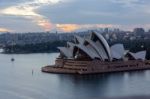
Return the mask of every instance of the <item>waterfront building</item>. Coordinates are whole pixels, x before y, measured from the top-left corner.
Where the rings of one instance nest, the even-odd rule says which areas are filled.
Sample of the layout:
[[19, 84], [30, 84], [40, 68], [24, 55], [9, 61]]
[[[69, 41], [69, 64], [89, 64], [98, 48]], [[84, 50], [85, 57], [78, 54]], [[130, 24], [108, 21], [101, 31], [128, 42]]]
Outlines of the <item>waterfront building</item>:
[[57, 58], [54, 66], [47, 66], [42, 68], [42, 71], [46, 72], [61, 73], [70, 73], [87, 74], [96, 73], [111, 72], [120, 71], [133, 70], [146, 69], [150, 68], [150, 62], [145, 59], [146, 53], [146, 51], [142, 51], [134, 53], [129, 51], [130, 50], [125, 50], [123, 44], [117, 44], [110, 46], [109, 45], [103, 36], [98, 32], [93, 31], [89, 34], [91, 35], [87, 38], [82, 38], [78, 36], [75, 36], [74, 43], [72, 42], [67, 42], [67, 46], [65, 47], [58, 47], [59, 51], [60, 49], [60, 54], [58, 58]]
[[110, 47], [107, 42], [101, 34], [97, 32], [92, 32], [90, 37], [89, 39], [87, 38], [82, 38], [78, 36], [75, 36], [75, 43], [69, 42], [67, 42], [68, 46], [66, 47], [58, 47], [58, 48], [60, 51], [61, 57], [58, 58], [60, 58], [71, 59], [69, 58], [75, 59], [80, 56], [82, 57], [87, 56], [90, 60], [95, 59], [103, 61], [107, 60], [110, 61], [114, 59], [124, 59], [122, 58], [126, 56], [126, 54], [130, 54], [135, 59], [140, 59], [145, 60], [146, 51], [142, 51], [135, 53], [129, 52], [131, 51], [126, 51], [123, 45], [124, 44], [117, 44], [113, 45]]

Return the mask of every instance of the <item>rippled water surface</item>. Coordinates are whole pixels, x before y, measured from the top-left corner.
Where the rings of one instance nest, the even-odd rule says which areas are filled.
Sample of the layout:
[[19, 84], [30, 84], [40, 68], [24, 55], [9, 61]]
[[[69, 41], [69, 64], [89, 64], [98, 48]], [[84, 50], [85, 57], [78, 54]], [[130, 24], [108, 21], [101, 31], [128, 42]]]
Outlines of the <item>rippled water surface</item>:
[[[150, 95], [150, 72], [149, 70], [141, 71], [130, 72], [118, 73], [100, 74], [96, 75], [83, 75], [85, 76], [77, 75], [52, 74], [43, 73], [40, 71], [42, 66], [44, 66], [50, 64], [54, 64], [54, 60], [59, 55], [56, 53], [52, 53], [50, 54], [24, 54], [16, 55], [0, 54], [0, 99], [98, 99], [102, 97], [118, 97], [123, 96], [144, 95]], [[13, 62], [10, 61], [11, 57], [15, 57], [15, 61]]]

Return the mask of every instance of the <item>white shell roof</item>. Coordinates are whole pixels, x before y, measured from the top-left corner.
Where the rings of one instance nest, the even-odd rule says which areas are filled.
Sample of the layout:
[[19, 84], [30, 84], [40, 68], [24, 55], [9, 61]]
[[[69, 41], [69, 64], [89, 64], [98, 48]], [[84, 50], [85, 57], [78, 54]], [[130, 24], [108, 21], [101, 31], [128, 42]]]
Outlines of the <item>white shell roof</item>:
[[99, 53], [100, 53], [103, 60], [108, 59], [108, 55], [107, 55], [106, 51], [103, 46], [98, 40], [96, 43], [95, 43], [98, 48]]
[[83, 45], [79, 44], [74, 46], [76, 46], [76, 47], [80, 49], [84, 52], [92, 59], [96, 58], [100, 58], [95, 51], [91, 50], [92, 48], [91, 47], [87, 47]]
[[94, 56], [94, 58], [100, 58], [100, 57], [97, 52], [93, 47], [94, 46], [91, 46], [90, 44], [85, 47], [91, 52], [88, 54], [93, 54]]
[[71, 55], [69, 56], [73, 57], [73, 51], [75, 45], [77, 45], [71, 42], [67, 42], [67, 47], [69, 50]]
[[96, 43], [89, 39], [85, 39], [85, 42], [87, 42], [94, 48], [97, 53], [101, 58], [101, 60], [104, 60], [101, 55], [100, 50], [99, 52], [99, 48], [96, 44]]
[[[91, 59], [98, 58], [102, 60], [103, 62], [105, 59], [109, 59], [111, 62], [112, 58], [120, 59], [123, 58], [125, 54], [129, 54], [135, 59], [140, 59], [145, 60], [146, 52], [147, 51], [141, 51], [136, 53], [128, 52], [130, 51], [125, 51], [123, 44], [116, 44], [112, 46], [111, 45], [111, 49], [109, 46], [107, 42], [101, 34], [97, 32], [92, 32], [90, 39], [84, 39], [78, 36], [75, 36], [75, 43], [69, 42], [67, 42], [67, 47], [58, 47], [58, 48], [63, 55], [68, 58], [72, 58], [74, 57], [73, 54], [75, 50], [76, 47], [81, 50], [88, 55]], [[93, 39], [93, 37], [96, 37], [96, 40]]]
[[120, 59], [123, 58], [125, 51], [123, 44], [116, 44], [112, 46], [111, 46], [110, 50], [111, 48], [111, 54], [112, 58]]
[[79, 44], [83, 44], [84, 43], [84, 39], [81, 37], [76, 35], [73, 37], [75, 37], [75, 41], [76, 45], [78, 40]]
[[72, 56], [72, 51], [69, 49], [65, 47], [58, 47], [58, 48], [62, 54], [68, 58], [71, 58]]
[[67, 42], [67, 43], [70, 47], [74, 47], [75, 45], [75, 44], [71, 42]]
[[[107, 59], [111, 60], [111, 53], [110, 53], [110, 49], [108, 44], [107, 42], [101, 34], [97, 32], [92, 32], [92, 34], [91, 34], [91, 39], [92, 39], [92, 35], [94, 34], [95, 36], [97, 36], [99, 39], [100, 40], [100, 43], [102, 43], [102, 44], [99, 44], [99, 47], [101, 45], [101, 47], [100, 48], [102, 49], [103, 47], [104, 51], [101, 52], [100, 53], [106, 53], [106, 55], [103, 55], [103, 57], [105, 57]], [[107, 55], [107, 56], [106, 56]], [[106, 57], [107, 57], [107, 58]]]
[[128, 52], [128, 54], [133, 55], [131, 56], [135, 59], [140, 59], [145, 60], [146, 55], [146, 51], [140, 51], [136, 53]]
[[140, 51], [136, 53], [135, 52], [134, 56], [136, 59], [140, 59], [145, 60], [146, 55], [146, 51]]

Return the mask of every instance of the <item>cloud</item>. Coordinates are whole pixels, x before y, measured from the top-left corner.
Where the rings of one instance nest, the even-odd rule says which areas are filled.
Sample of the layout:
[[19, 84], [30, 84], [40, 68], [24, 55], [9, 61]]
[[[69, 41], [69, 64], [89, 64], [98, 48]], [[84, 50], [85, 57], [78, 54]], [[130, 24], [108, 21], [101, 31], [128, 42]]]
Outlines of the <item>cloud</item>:
[[107, 24], [56, 24], [56, 28], [61, 31], [66, 32], [71, 32], [79, 30], [85, 30], [92, 29], [105, 28], [115, 28], [119, 27], [119, 25]]
[[110, 29], [118, 28], [122, 30], [128, 31], [132, 31], [134, 28], [141, 27], [145, 29], [146, 30], [148, 30], [150, 28], [150, 24], [133, 24], [129, 25], [117, 24], [56, 24], [56, 28], [58, 31], [65, 32], [73, 32], [83, 30], [97, 29], [104, 28], [112, 28]]
[[71, 32], [76, 30], [80, 28], [79, 25], [75, 24], [56, 24], [56, 28], [59, 30], [66, 32]]
[[129, 7], [135, 4], [136, 4], [142, 0], [110, 0], [111, 2], [121, 4]]
[[127, 12], [129, 12], [133, 11], [134, 12], [145, 12], [150, 11], [148, 9], [150, 8], [149, 5], [150, 5], [150, 1], [148, 0], [109, 0], [113, 3], [117, 3], [116, 4], [122, 5], [122, 6], [127, 8], [131, 10]]
[[17, 32], [21, 32], [44, 31], [42, 30], [49, 31], [58, 30], [67, 32], [85, 29], [92, 29], [109, 27], [111, 28], [115, 27], [119, 27], [127, 29], [130, 29], [136, 26], [139, 27], [143, 27], [150, 28], [150, 25], [147, 25], [150, 23], [149, 19], [150, 15], [150, 1], [148, 0], [1, 0], [4, 1], [0, 3], [0, 24], [4, 27], [8, 27], [12, 30], [14, 30]]
[[4, 28], [0, 28], [0, 32], [11, 32], [11, 30]]
[[6, 15], [19, 16], [24, 17], [24, 18], [32, 20], [32, 22], [36, 23], [39, 26], [44, 28], [46, 32], [47, 31], [50, 30], [52, 28], [52, 24], [49, 20], [49, 19], [44, 16], [39, 14], [39, 13], [36, 12], [36, 10], [42, 6], [47, 5], [51, 5], [56, 4], [60, 2], [60, 0], [36, 0], [32, 1], [28, 1], [24, 3], [19, 4], [15, 6], [11, 6], [7, 8], [0, 10], [0, 14]]

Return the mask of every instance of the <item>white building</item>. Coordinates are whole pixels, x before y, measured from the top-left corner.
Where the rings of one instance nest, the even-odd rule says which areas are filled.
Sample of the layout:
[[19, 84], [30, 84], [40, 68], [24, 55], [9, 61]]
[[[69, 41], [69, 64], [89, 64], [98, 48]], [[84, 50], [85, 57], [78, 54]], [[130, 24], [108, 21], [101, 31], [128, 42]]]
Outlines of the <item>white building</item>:
[[93, 32], [92, 30], [90, 37], [88, 38], [82, 38], [78, 36], [75, 36], [75, 40], [74, 38], [75, 43], [69, 42], [67, 42], [67, 47], [58, 47], [58, 48], [60, 51], [60, 56], [61, 58], [72, 59], [97, 59], [103, 61], [111, 61], [115, 59], [119, 60], [122, 59], [122, 60], [126, 57], [127, 57], [126, 59], [135, 59], [145, 60], [146, 52], [147, 51], [142, 51], [135, 53], [130, 52], [125, 50], [123, 44], [116, 44], [110, 47], [107, 42], [101, 34], [97, 32]]

